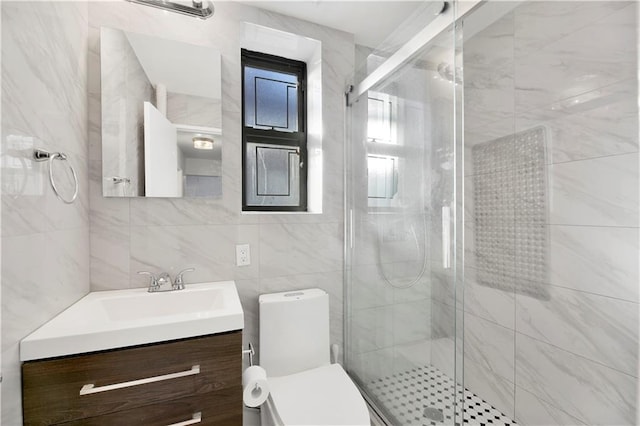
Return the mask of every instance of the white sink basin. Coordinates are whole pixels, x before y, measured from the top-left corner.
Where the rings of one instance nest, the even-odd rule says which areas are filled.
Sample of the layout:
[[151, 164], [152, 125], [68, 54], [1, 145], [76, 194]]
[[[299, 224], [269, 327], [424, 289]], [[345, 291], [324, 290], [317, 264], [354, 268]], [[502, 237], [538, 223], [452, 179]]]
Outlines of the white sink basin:
[[243, 313], [234, 281], [188, 284], [184, 290], [156, 293], [148, 293], [146, 288], [97, 292], [90, 293], [21, 341], [20, 348], [20, 359], [24, 361], [111, 349], [243, 329], [244, 322]]
[[148, 292], [132, 292], [124, 295], [101, 298], [100, 303], [110, 321], [122, 321], [143, 320], [147, 318], [154, 318], [177, 315], [194, 314], [208, 315], [213, 311], [225, 309], [224, 289], [218, 287], [196, 288], [191, 286], [184, 290], [158, 293], [152, 293], [152, 300]]

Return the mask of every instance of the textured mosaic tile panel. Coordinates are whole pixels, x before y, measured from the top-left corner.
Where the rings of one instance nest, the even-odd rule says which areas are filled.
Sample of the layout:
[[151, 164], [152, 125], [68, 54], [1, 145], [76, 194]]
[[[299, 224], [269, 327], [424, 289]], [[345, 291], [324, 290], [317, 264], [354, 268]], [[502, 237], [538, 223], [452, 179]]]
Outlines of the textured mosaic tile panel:
[[512, 291], [543, 299], [548, 299], [548, 291], [545, 285], [548, 281], [548, 231], [547, 227], [548, 213], [547, 201], [546, 134], [544, 127], [538, 127], [477, 145], [472, 148], [473, 180], [473, 201], [475, 229], [475, 248], [478, 282], [483, 285], [507, 291]]

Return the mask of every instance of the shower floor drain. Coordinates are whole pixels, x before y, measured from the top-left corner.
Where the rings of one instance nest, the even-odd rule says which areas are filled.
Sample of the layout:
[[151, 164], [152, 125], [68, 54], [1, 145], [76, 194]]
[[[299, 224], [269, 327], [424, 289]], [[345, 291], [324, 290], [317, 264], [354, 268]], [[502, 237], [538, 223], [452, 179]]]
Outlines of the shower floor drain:
[[[455, 404], [454, 391], [454, 381], [438, 369], [432, 366], [424, 366], [370, 382], [367, 387], [372, 396], [385, 408], [387, 413], [392, 416], [390, 420], [396, 424], [416, 426], [432, 426], [453, 425]], [[457, 386], [456, 395], [458, 400], [464, 399], [463, 425], [494, 425], [517, 426], [516, 422], [511, 419], [470, 391]]]
[[424, 410], [423, 414], [425, 418], [429, 419], [435, 422], [443, 422], [444, 420], [444, 415], [441, 409], [430, 407], [425, 407]]

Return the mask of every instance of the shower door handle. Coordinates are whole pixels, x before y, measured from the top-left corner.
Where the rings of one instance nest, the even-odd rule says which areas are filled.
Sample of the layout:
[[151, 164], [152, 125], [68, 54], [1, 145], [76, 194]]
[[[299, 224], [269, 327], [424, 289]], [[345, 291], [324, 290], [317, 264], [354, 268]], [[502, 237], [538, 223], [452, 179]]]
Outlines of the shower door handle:
[[349, 248], [353, 250], [354, 242], [354, 234], [353, 225], [354, 227], [353, 220], [353, 209], [350, 209], [349, 212]]
[[451, 210], [449, 206], [442, 206], [442, 251], [443, 269], [451, 269], [451, 223], [450, 210]]

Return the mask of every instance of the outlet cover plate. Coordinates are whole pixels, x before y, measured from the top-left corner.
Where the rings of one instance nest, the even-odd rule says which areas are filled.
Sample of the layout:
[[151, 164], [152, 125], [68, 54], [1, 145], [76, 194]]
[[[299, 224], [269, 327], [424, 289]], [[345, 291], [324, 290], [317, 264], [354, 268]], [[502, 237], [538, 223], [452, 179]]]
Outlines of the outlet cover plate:
[[237, 244], [236, 247], [236, 266], [246, 266], [250, 265], [251, 261], [250, 256], [250, 244]]

